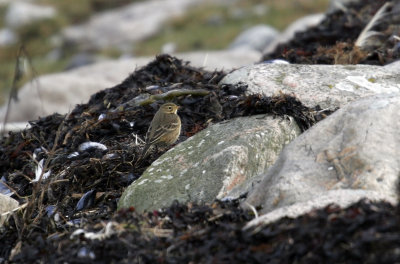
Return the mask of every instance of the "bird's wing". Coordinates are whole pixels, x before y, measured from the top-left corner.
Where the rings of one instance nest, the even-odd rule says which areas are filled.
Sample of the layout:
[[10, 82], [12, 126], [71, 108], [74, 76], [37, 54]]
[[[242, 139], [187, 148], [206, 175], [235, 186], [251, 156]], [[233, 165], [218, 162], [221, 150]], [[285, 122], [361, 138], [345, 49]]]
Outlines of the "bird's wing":
[[179, 125], [180, 127], [180, 123], [179, 120], [175, 120], [177, 121], [169, 122], [169, 123], [158, 127], [153, 129], [150, 127], [151, 130], [149, 135], [147, 144], [153, 144], [157, 142], [162, 136], [176, 130]]

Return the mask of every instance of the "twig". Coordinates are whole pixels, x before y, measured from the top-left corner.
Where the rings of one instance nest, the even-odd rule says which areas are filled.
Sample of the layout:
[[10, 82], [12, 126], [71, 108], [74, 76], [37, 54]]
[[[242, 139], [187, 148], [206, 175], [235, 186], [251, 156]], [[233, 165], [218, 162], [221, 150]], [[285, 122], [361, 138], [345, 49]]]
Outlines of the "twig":
[[203, 96], [207, 95], [211, 92], [210, 91], [203, 89], [198, 89], [194, 90], [188, 89], [176, 89], [168, 91], [162, 94], [158, 94], [152, 95], [149, 96], [144, 98], [140, 97], [136, 97], [129, 101], [119, 106], [115, 111], [119, 111], [124, 109], [128, 106], [143, 106], [151, 104], [157, 101], [162, 100], [166, 101], [176, 97], [187, 95], [199, 96]]
[[375, 36], [380, 34], [379, 32], [373, 31], [371, 29], [378, 24], [387, 13], [385, 13], [386, 9], [393, 4], [389, 3], [391, 2], [386, 2], [375, 14], [369, 22], [362, 31], [356, 41], [354, 45], [358, 47], [362, 48], [366, 45], [367, 41], [370, 37]]
[[[7, 124], [11, 108], [11, 104], [12, 100], [18, 100], [18, 82], [20, 82], [26, 73], [24, 64], [25, 64], [24, 60], [26, 59], [28, 61], [30, 68], [32, 72], [33, 79], [35, 78], [36, 74], [36, 72], [32, 64], [29, 56], [23, 45], [21, 45], [17, 53], [13, 79], [10, 91], [3, 123], [3, 126], [0, 132], [0, 137], [4, 137], [6, 125]], [[39, 96], [40, 98], [40, 93]]]
[[255, 208], [255, 207], [247, 202], [244, 202], [253, 212], [255, 216], [255, 218], [258, 218], [259, 216], [256, 209]]

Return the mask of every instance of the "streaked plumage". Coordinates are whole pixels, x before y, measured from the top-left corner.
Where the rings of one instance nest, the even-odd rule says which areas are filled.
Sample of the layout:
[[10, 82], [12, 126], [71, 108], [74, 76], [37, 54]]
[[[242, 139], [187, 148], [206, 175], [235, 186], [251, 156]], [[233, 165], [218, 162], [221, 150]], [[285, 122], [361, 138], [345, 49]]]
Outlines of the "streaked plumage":
[[148, 131], [146, 135], [146, 143], [142, 153], [142, 159], [146, 157], [148, 150], [153, 146], [168, 146], [176, 142], [179, 137], [181, 130], [181, 121], [177, 113], [179, 106], [172, 103], [164, 103], [156, 113], [149, 127]]

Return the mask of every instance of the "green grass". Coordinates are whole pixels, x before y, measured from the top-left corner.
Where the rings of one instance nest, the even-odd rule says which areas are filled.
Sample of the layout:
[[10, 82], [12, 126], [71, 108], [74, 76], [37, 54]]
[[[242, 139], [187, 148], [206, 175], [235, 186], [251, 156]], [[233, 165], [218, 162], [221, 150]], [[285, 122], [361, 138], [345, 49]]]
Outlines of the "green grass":
[[117, 8], [133, 2], [141, 1], [143, 0], [39, 0], [38, 3], [52, 6], [56, 8], [63, 17], [65, 17], [69, 24], [81, 23], [85, 21], [94, 13], [104, 11], [108, 9]]
[[[266, 1], [248, 0], [246, 1], [239, 1], [231, 7], [211, 5], [210, 4], [194, 8], [182, 17], [176, 18], [166, 24], [159, 35], [148, 39], [136, 45], [134, 49], [136, 55], [151, 55], [160, 52], [162, 45], [168, 42], [176, 43], [178, 52], [203, 49], [225, 49], [234, 39], [234, 38], [244, 30], [256, 24], [267, 24], [279, 30], [283, 30], [293, 21], [308, 14], [321, 12], [325, 12], [329, 4], [329, 0], [274, 0]], [[255, 11], [255, 6], [263, 4], [267, 9], [265, 15], [257, 15]], [[218, 17], [220, 24], [213, 24], [209, 22], [214, 17]], [[238, 18], [231, 14], [236, 11], [242, 12], [242, 17]]]

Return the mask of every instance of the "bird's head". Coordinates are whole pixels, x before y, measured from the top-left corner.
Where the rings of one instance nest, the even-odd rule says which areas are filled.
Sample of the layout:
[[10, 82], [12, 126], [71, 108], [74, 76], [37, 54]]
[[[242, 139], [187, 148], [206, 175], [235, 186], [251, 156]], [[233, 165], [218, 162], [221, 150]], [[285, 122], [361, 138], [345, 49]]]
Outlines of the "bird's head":
[[160, 107], [163, 112], [165, 113], [172, 114], [176, 114], [179, 108], [179, 106], [178, 106], [173, 103], [166, 103], [164, 104]]

